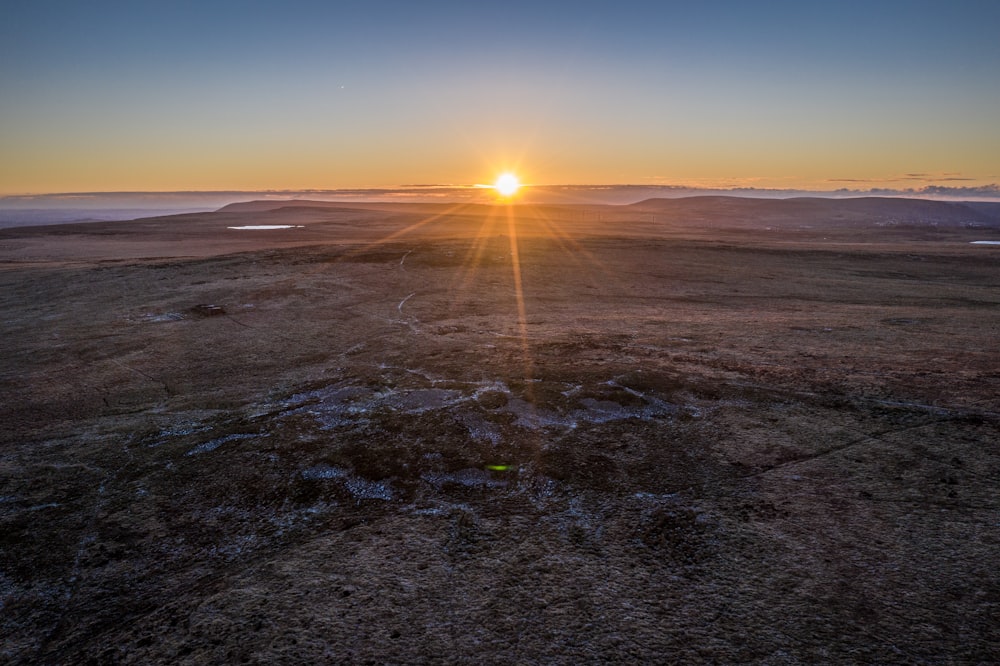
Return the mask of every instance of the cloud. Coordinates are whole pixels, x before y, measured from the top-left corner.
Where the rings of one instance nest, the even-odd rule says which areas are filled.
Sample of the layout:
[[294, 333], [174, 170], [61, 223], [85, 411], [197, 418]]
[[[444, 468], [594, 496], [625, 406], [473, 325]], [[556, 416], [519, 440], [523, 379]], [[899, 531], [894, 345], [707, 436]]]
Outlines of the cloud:
[[862, 184], [866, 183], [876, 185], [917, 181], [931, 184], [945, 182], [955, 182], [962, 181], [966, 182], [978, 180], [974, 178], [962, 176], [961, 174], [952, 172], [952, 173], [933, 174], [925, 173], [909, 173], [881, 178], [839, 178], [827, 179], [826, 182], [837, 183], [857, 183]]
[[947, 196], [952, 197], [956, 196], [967, 197], [993, 197], [1000, 196], [1000, 185], [994, 184], [970, 187], [960, 187], [940, 186], [932, 185], [924, 187], [917, 191], [921, 194], [939, 196]]
[[[917, 188], [902, 188], [874, 187], [866, 189], [858, 189], [840, 188], [833, 191], [837, 196], [877, 195], [882, 196], [943, 198], [954, 199], [985, 198], [1000, 198], [1000, 185], [994, 183], [980, 186], [964, 186], [928, 185]], [[967, 179], [955, 178], [954, 180], [969, 180]]]

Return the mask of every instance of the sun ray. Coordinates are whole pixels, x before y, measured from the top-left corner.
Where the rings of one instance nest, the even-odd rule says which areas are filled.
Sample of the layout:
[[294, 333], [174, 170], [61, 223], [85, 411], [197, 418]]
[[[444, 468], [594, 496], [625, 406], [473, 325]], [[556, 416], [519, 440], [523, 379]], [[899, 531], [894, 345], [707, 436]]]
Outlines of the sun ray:
[[534, 365], [529, 336], [520, 252], [518, 231], [513, 206], [507, 205], [506, 211], [513, 285], [517, 311], [517, 320], [518, 332], [521, 345], [524, 368], [525, 395], [531, 405], [535, 405], [533, 384], [534, 374]]
[[456, 214], [470, 205], [466, 203], [461, 203], [451, 206], [443, 211], [421, 220], [378, 239], [365, 244], [345, 254], [344, 257], [352, 257], [384, 244], [391, 242], [416, 230], [433, 223]]
[[589, 250], [560, 225], [558, 220], [547, 213], [541, 207], [536, 207], [537, 217], [548, 231], [551, 238], [558, 244], [561, 249], [569, 254], [580, 267], [585, 263], [580, 259], [581, 255], [606, 278], [611, 279], [616, 279], [615, 274]]
[[466, 294], [481, 264], [483, 255], [496, 228], [497, 216], [495, 207], [491, 207], [484, 217], [470, 246], [466, 253], [461, 272], [457, 275], [453, 284], [453, 292]]

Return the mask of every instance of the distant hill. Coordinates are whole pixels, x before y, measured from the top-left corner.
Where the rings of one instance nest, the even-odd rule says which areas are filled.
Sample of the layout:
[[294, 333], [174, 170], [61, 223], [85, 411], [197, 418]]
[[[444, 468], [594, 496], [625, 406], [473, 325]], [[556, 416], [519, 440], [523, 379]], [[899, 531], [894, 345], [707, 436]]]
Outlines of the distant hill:
[[480, 211], [489, 207], [482, 204], [460, 203], [424, 203], [402, 202], [365, 202], [325, 201], [301, 199], [291, 199], [287, 200], [258, 200], [228, 204], [216, 211], [230, 213], [265, 212], [286, 209], [305, 209], [330, 211], [363, 210], [374, 210], [408, 212], [437, 213], [456, 212], [460, 213]]
[[42, 208], [38, 209], [0, 209], [0, 229], [18, 227], [111, 221], [124, 221], [152, 217], [198, 212], [207, 212], [211, 209], [204, 208], [192, 209], [98, 209], [53, 209]]
[[1000, 224], [1000, 202], [964, 202], [967, 207], [990, 217]]
[[782, 199], [761, 199], [726, 196], [698, 196], [675, 199], [652, 198], [627, 206], [636, 211], [653, 213], [668, 220], [700, 222], [714, 226], [729, 224], [739, 226], [764, 223], [777, 226], [834, 224], [841, 225], [913, 226], [992, 227], [1000, 226], [1000, 204], [978, 203], [974, 204], [917, 199], [870, 197], [841, 199], [810, 197]]
[[[708, 227], [808, 227], [825, 225], [871, 227], [937, 227], [1000, 228], [1000, 203], [984, 202], [948, 202], [932, 200], [879, 197], [841, 198], [802, 197], [773, 199], [728, 196], [694, 196], [679, 198], [653, 198], [626, 205], [547, 205], [515, 204], [521, 215], [571, 216], [585, 210], [608, 215], [613, 219], [630, 212], [656, 215], [657, 221]], [[225, 213], [256, 213], [280, 211], [284, 214], [365, 210], [426, 214], [480, 214], [493, 207], [484, 204], [454, 203], [335, 202], [295, 199], [291, 200], [261, 200], [228, 204], [217, 211]]]

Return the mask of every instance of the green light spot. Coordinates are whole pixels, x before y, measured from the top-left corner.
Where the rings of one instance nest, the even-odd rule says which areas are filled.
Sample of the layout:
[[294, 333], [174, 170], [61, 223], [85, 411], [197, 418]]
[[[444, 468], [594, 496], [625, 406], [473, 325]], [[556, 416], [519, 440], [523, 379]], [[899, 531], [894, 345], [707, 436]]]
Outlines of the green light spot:
[[486, 469], [493, 471], [508, 471], [512, 467], [509, 465], [486, 465]]

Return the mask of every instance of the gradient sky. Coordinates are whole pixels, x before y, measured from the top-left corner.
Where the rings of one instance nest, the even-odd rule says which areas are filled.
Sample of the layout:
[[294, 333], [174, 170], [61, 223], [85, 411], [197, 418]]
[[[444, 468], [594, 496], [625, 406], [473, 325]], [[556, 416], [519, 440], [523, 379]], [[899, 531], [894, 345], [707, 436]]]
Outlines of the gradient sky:
[[0, 0], [0, 195], [53, 192], [389, 187], [417, 183], [490, 183], [499, 170], [514, 167], [525, 181], [542, 184], [615, 183], [822, 189], [941, 185], [974, 186], [1000, 182], [1000, 1], [835, 2], [491, 2], [210, 2], [77, 2]]

